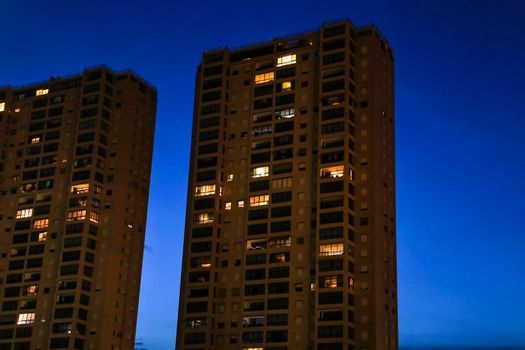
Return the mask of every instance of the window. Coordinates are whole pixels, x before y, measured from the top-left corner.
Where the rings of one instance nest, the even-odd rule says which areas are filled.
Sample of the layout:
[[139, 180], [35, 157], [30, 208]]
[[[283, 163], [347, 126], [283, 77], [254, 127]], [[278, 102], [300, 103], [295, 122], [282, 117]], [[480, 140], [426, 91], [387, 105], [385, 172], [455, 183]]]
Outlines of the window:
[[225, 210], [231, 210], [232, 206], [232, 202], [225, 202]]
[[245, 201], [243, 200], [238, 200], [237, 203], [238, 208], [243, 208], [245, 204]]
[[276, 179], [272, 180], [272, 190], [289, 188], [292, 186], [292, 179], [291, 177], [288, 177], [284, 178]]
[[37, 90], [36, 91], [36, 96], [48, 95], [47, 94], [49, 93], [49, 89], [39, 89]]
[[31, 207], [30, 209], [26, 209], [18, 210], [16, 214], [16, 218], [18, 219], [23, 218], [27, 218], [32, 216], [33, 214], [33, 210]]
[[330, 276], [325, 276], [319, 277], [319, 287], [322, 288], [335, 288], [342, 287], [342, 276], [340, 275], [328, 275]]
[[5, 102], [0, 102], [0, 112], [3, 112], [5, 109]]
[[273, 238], [269, 240], [269, 247], [271, 248], [275, 248], [290, 247], [291, 245], [291, 239], [288, 235], [288, 237], [279, 237]]
[[195, 197], [203, 196], [214, 195], [216, 190], [216, 186], [215, 184], [213, 185], [207, 185], [197, 186], [195, 189]]
[[249, 317], [244, 317], [243, 320], [243, 327], [259, 327], [264, 326], [264, 316], [251, 316]]
[[89, 184], [77, 184], [71, 186], [71, 193], [78, 194], [88, 193], [89, 191]]
[[255, 240], [248, 240], [247, 243], [247, 249], [250, 250], [266, 249], [267, 245], [267, 241], [264, 239], [257, 239]]
[[251, 196], [249, 200], [250, 200], [250, 205], [251, 207], [256, 206], [268, 205], [269, 203], [269, 195], [267, 194], [265, 195], [263, 195]]
[[265, 177], [269, 175], [269, 168], [268, 166], [264, 166], [262, 167], [252, 168], [251, 171], [251, 178], [256, 178]]
[[46, 241], [47, 236], [47, 232], [41, 232], [39, 233], [38, 234], [38, 241], [41, 242]]
[[233, 181], [234, 175], [232, 174], [228, 174], [227, 177], [227, 181], [229, 182]]
[[289, 55], [283, 56], [278, 58], [277, 61], [277, 67], [279, 67], [294, 64], [296, 63], [296, 54], [291, 54]]
[[203, 213], [194, 215], [194, 223], [201, 224], [213, 223], [214, 221], [214, 214], [211, 212], [207, 212], [209, 213]]
[[274, 72], [266, 72], [268, 73], [257, 74], [255, 77], [255, 84], [260, 84], [270, 82], [274, 80]]
[[342, 255], [344, 251], [343, 244], [344, 243], [335, 243], [333, 244], [326, 244], [320, 245], [319, 250], [319, 255], [322, 256], [327, 256]]
[[49, 221], [48, 219], [38, 219], [40, 220], [35, 220], [33, 224], [33, 228], [35, 229], [46, 228], [48, 227]]
[[290, 81], [284, 81], [286, 82], [282, 82], [281, 87], [282, 91], [291, 91], [292, 89], [292, 82]]
[[75, 221], [85, 220], [86, 216], [86, 210], [78, 210], [74, 211], [68, 212], [67, 216], [67, 220], [68, 222]]
[[17, 324], [17, 325], [21, 325], [30, 324], [34, 323], [35, 319], [35, 313], [23, 313], [18, 315]]
[[32, 138], [31, 139], [31, 144], [39, 143], [41, 139], [39, 138], [41, 137], [34, 137]]
[[96, 211], [91, 211], [89, 217], [89, 221], [94, 222], [92, 223], [97, 223], [98, 225], [99, 221], [99, 213], [95, 212]]
[[277, 119], [290, 119], [294, 117], [295, 115], [295, 109], [293, 108], [289, 108], [285, 109], [279, 110], [275, 112], [276, 118]]
[[320, 177], [323, 178], [335, 178], [342, 177], [344, 173], [344, 166], [342, 165], [338, 165], [340, 166], [336, 166], [324, 168], [323, 167], [320, 171]]

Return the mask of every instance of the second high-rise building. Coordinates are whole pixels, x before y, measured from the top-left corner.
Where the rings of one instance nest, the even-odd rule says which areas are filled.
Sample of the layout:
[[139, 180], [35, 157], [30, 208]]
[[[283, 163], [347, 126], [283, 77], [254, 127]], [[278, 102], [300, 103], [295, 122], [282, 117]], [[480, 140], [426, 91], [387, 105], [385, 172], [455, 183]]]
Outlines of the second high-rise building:
[[177, 349], [308, 350], [397, 350], [397, 305], [395, 204], [393, 58], [392, 49], [374, 26], [355, 28], [349, 20], [325, 25], [319, 30], [233, 50], [227, 49], [206, 52], [198, 69], [189, 183], [177, 344]]
[[105, 67], [86, 70], [81, 74], [16, 88], [0, 88], [0, 234], [0, 350], [37, 350], [60, 349], [126, 350], [133, 348], [138, 305], [156, 110], [156, 90], [130, 71], [114, 72]]

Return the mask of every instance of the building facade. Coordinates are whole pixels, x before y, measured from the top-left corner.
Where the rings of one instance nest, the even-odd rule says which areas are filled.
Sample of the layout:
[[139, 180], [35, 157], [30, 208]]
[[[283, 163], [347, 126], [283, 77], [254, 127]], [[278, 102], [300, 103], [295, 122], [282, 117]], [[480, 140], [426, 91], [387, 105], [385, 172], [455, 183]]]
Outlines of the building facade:
[[393, 53], [387, 42], [374, 26], [357, 28], [348, 20], [323, 25], [318, 30], [232, 50], [227, 48], [204, 53], [197, 74], [183, 263], [176, 348], [180, 350], [215, 349], [265, 350], [394, 350], [398, 348], [397, 331], [396, 231], [395, 206]]
[[156, 90], [131, 72], [114, 72], [106, 67], [96, 67], [74, 76], [59, 78], [18, 88], [0, 88], [0, 233], [0, 350], [87, 349], [133, 349], [134, 342], [143, 252], [156, 108]]

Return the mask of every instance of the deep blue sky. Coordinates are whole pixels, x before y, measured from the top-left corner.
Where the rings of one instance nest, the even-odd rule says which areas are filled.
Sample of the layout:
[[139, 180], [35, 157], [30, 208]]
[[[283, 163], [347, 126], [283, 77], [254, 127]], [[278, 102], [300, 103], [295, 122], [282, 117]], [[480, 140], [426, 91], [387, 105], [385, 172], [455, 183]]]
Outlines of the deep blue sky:
[[399, 302], [400, 340], [402, 345], [525, 345], [525, 234], [524, 230], [525, 164], [525, 2], [520, 0], [466, 1], [295, 1], [158, 1], [114, 0], [100, 1], [50, 0], [46, 1], [0, 0], [0, 85], [20, 85], [57, 76], [81, 72], [86, 67], [104, 63], [118, 69], [131, 68], [159, 88], [159, 100], [148, 226], [137, 335], [149, 350], [173, 349], [176, 325], [195, 71], [203, 50], [226, 45], [233, 47], [315, 28], [324, 22], [347, 16], [357, 25], [375, 23], [394, 48], [396, 65], [396, 94]]

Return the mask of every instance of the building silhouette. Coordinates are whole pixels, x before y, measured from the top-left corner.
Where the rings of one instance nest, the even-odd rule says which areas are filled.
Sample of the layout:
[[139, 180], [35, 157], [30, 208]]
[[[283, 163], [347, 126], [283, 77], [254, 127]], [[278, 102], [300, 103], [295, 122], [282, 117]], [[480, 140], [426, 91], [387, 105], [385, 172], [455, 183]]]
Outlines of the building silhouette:
[[105, 66], [86, 70], [81, 74], [15, 88], [9, 87], [0, 88], [0, 230], [2, 237], [0, 244], [0, 350], [93, 349], [100, 350], [132, 349], [134, 342], [146, 220], [156, 107], [156, 90], [130, 71], [114, 72]]
[[397, 350], [397, 300], [395, 206], [393, 53], [388, 43], [374, 26], [356, 27], [347, 20], [322, 25], [320, 29], [235, 49], [224, 48], [205, 52], [197, 72], [184, 250], [176, 349], [181, 350], [213, 349], [276, 350], [314, 349], [319, 350]]

